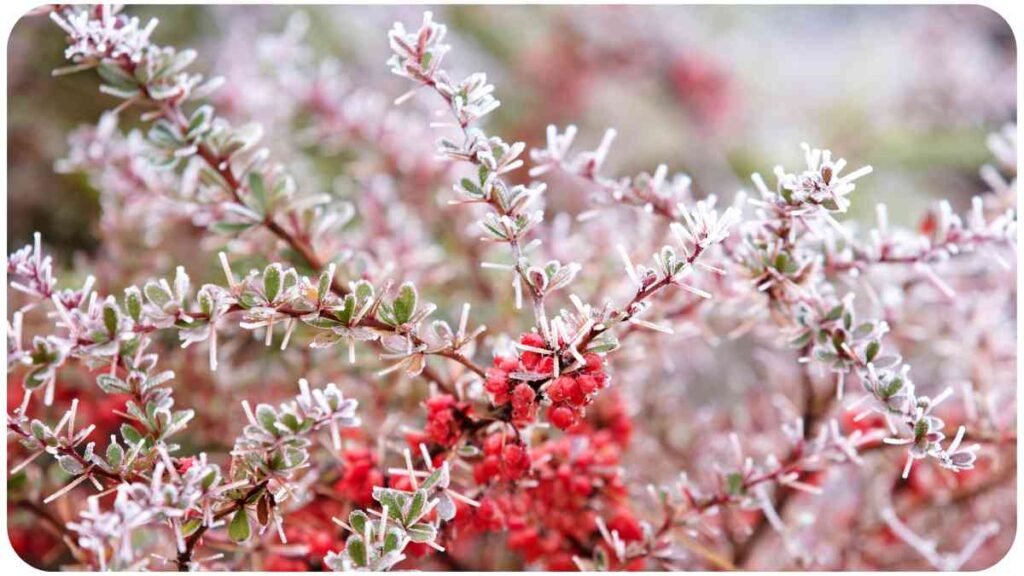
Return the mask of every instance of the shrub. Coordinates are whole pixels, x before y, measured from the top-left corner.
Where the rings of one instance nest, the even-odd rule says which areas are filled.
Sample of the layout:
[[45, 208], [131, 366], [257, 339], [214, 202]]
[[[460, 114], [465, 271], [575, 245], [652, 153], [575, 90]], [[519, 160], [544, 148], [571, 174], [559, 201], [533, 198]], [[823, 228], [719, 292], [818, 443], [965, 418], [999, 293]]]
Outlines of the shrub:
[[[444, 113], [433, 159], [419, 108], [399, 118], [320, 78], [318, 68], [284, 60], [280, 71], [303, 79], [294, 96], [314, 119], [313, 139], [342, 138], [376, 150], [392, 177], [422, 184], [415, 198], [399, 197], [371, 177], [360, 211], [332, 194], [310, 193], [262, 145], [259, 125], [232, 126], [210, 99], [221, 82], [191, 71], [197, 53], [154, 44], [155, 26], [110, 8], [61, 7], [49, 15], [68, 37], [66, 73], [91, 70], [118, 105], [94, 126], [76, 131], [60, 171], [84, 173], [102, 193], [104, 233], [115, 247], [144, 232], [157, 250], [169, 224], [198, 228], [207, 247], [218, 246], [221, 275], [195, 287], [183, 265], [170, 277], [118, 285], [117, 277], [60, 282], [40, 237], [8, 258], [7, 277], [20, 302], [8, 325], [8, 365], [23, 389], [8, 416], [12, 474], [31, 477], [58, 479], [60, 487], [35, 502], [32, 489], [15, 500], [57, 526], [77, 568], [282, 569], [500, 568], [507, 565], [492, 551], [473, 551], [473, 543], [497, 535], [523, 568], [584, 569], [744, 567], [767, 533], [781, 540], [789, 567], [856, 568], [868, 544], [801, 533], [792, 503], [828, 514], [827, 490], [871, 508], [871, 533], [941, 569], [960, 569], [1001, 527], [980, 511], [974, 523], [941, 532], [948, 554], [902, 518], [942, 510], [947, 483], [969, 496], [1015, 475], [1013, 425], [980, 375], [957, 390], [935, 375], [951, 368], [940, 357], [912, 369], [896, 350], [933, 345], [906, 317], [942, 308], [947, 330], [974, 354], [1015, 358], [1012, 346], [984, 332], [993, 310], [1012, 309], [1015, 250], [1015, 128], [993, 136], [992, 147], [1007, 164], [982, 170], [993, 192], [976, 198], [965, 216], [942, 202], [913, 229], [890, 226], [884, 205], [868, 231], [840, 219], [856, 200], [856, 185], [872, 168], [846, 170], [846, 161], [804, 145], [806, 166], [792, 172], [776, 167], [774, 186], [754, 173], [752, 196], [740, 192], [727, 207], [714, 195], [695, 196], [687, 176], [659, 169], [628, 178], [605, 175], [614, 130], [592, 151], [572, 152], [576, 128], [548, 128], [546, 148], [531, 149], [488, 132], [486, 120], [500, 102], [483, 72], [459, 79], [447, 70], [446, 28], [426, 13], [419, 27], [391, 29], [389, 67], [411, 89], [398, 103], [427, 92]], [[706, 340], [761, 341], [767, 391], [716, 404], [688, 398], [677, 364], [707, 364], [698, 350], [656, 344], [683, 327]], [[590, 191], [598, 213], [634, 211], [661, 247], [638, 264], [642, 236], [608, 226], [580, 226], [560, 237], [540, 177], [553, 184], [574, 179]], [[452, 324], [424, 297], [466, 280], [477, 282], [489, 330], [473, 320], [468, 302]], [[329, 372], [345, 378], [341, 385], [299, 382], [299, 394], [285, 399], [269, 388], [234, 407], [236, 378], [273, 382], [300, 368], [313, 380]], [[624, 467], [637, 429], [669, 467], [697, 471], [667, 483]], [[174, 334], [182, 348], [205, 347], [209, 369], [178, 360], [178, 374], [164, 368]], [[626, 272], [609, 289], [592, 252], [610, 241]], [[441, 278], [431, 269], [452, 252], [468, 259], [466, 277]], [[67, 521], [50, 510], [50, 503], [94, 489]], [[65, 391], [63, 374], [83, 368], [98, 390]], [[237, 437], [225, 443], [202, 433], [244, 418]], [[682, 420], [693, 420], [687, 451], [677, 451], [673, 432]], [[452, 183], [443, 209], [428, 194], [440, 182]], [[124, 134], [117, 128], [136, 110], [143, 128]], [[636, 419], [638, 404], [665, 402], [671, 413], [653, 407]], [[243, 333], [259, 336], [268, 351], [255, 353]], [[482, 243], [452, 228], [471, 222]], [[70, 402], [55, 424], [45, 415]], [[944, 386], [915, 384], [921, 373]], [[866, 468], [855, 481], [846, 466]]]

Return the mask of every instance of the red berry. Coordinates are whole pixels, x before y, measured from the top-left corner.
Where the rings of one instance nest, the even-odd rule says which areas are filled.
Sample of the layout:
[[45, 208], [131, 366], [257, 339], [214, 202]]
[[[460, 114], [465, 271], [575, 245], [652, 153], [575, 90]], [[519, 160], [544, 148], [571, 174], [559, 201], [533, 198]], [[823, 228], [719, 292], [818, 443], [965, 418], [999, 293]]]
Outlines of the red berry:
[[554, 358], [551, 356], [545, 356], [534, 366], [534, 371], [541, 374], [549, 374], [553, 372], [554, 366]]
[[545, 348], [546, 344], [543, 337], [535, 333], [529, 332], [522, 335], [520, 339], [521, 344], [537, 348]]
[[493, 455], [500, 453], [505, 443], [505, 439], [503, 434], [499, 433], [488, 436], [484, 442], [483, 449], [486, 454]]
[[564, 430], [574, 425], [576, 419], [575, 415], [571, 409], [565, 406], [556, 405], [548, 410], [548, 418], [551, 423], [558, 428]]
[[514, 444], [508, 444], [503, 450], [502, 455], [506, 463], [514, 466], [514, 465], [518, 464], [524, 455], [524, 451], [521, 446]]
[[568, 399], [570, 389], [572, 385], [572, 378], [569, 376], [560, 376], [550, 385], [546, 391], [548, 397], [554, 402], [562, 402]]
[[580, 407], [585, 406], [587, 402], [587, 397], [580, 387], [578, 379], [573, 379], [571, 387], [569, 390], [569, 401], [574, 405]]
[[512, 403], [515, 408], [528, 408], [533, 402], [535, 398], [535, 393], [531, 386], [525, 383], [519, 383], [514, 389], [512, 395]]
[[450, 447], [456, 443], [462, 435], [462, 431], [460, 423], [456, 416], [456, 412], [470, 412], [470, 407], [464, 403], [460, 403], [451, 395], [443, 394], [428, 399], [425, 403], [428, 414], [424, 430], [430, 441], [445, 447]]
[[598, 389], [599, 385], [598, 381], [593, 377], [589, 375], [582, 375], [575, 379], [581, 393], [588, 395], [592, 394]]

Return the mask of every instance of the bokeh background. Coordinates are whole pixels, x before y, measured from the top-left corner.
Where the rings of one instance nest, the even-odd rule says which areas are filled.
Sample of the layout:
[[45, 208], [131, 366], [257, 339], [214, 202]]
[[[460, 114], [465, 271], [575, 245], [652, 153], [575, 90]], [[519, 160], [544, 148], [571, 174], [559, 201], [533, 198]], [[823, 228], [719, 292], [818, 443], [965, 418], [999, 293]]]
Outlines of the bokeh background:
[[[714, 193], [726, 199], [749, 184], [750, 172], [770, 173], [773, 166], [802, 167], [801, 142], [834, 150], [854, 167], [871, 164], [875, 173], [859, 181], [850, 219], [871, 221], [875, 202], [886, 202], [892, 223], [913, 225], [936, 199], [947, 198], [959, 213], [986, 187], [977, 171], [991, 159], [985, 136], [1016, 120], [1016, 42], [1003, 18], [983, 7], [433, 6], [437, 20], [447, 23], [453, 50], [446, 64], [456, 76], [486, 70], [503, 106], [488, 118], [489, 133], [543, 147], [547, 124], [578, 124], [578, 149], [595, 148], [607, 127], [619, 131], [605, 173], [634, 174], [661, 165], [692, 175], [697, 198]], [[375, 146], [323, 133], [287, 88], [322, 65], [348, 96], [369, 92], [388, 104], [409, 86], [388, 72], [386, 32], [397, 19], [415, 26], [426, 6], [129, 6], [132, 15], [160, 18], [155, 42], [198, 50], [197, 69], [228, 80], [213, 102], [232, 123], [261, 122], [274, 158], [287, 164], [303, 190], [327, 191], [352, 198], [366, 221], [385, 226], [380, 239], [360, 238], [417, 266], [400, 269], [449, 320], [465, 301], [474, 302], [473, 322], [489, 325], [488, 336], [528, 329], [511, 304], [511, 289], [481, 271], [470, 217], [444, 211], [452, 183], [447, 173], [395, 169], [393, 181], [377, 182], [381, 164], [362, 152]], [[106, 294], [185, 265], [196, 283], [222, 280], [215, 254], [224, 244], [170, 209], [154, 240], [147, 237], [148, 213], [135, 222], [103, 221], [102, 196], [85, 174], [54, 170], [69, 151], [68, 135], [115, 105], [89, 74], [52, 78], [50, 71], [63, 65], [63, 34], [43, 15], [19, 20], [8, 42], [8, 248], [19, 248], [38, 230], [59, 264], [63, 284], [77, 286], [90, 271]], [[650, 339], [617, 355], [613, 369], [638, 429], [625, 462], [631, 486], [672, 481], [682, 469], [696, 476], [733, 451], [722, 430], [739, 430], [755, 455], [778, 451], [779, 423], [773, 395], [793, 393], [798, 371], [794, 353], [753, 337], [711, 347], [698, 333], [681, 331], [673, 338]], [[238, 401], [277, 401], [289, 396], [299, 375], [316, 382], [335, 381], [361, 399], [366, 429], [400, 438], [401, 414], [418, 419], [425, 388], [398, 377], [378, 386], [374, 353], [365, 350], [356, 368], [296, 343], [282, 355], [237, 330], [224, 336], [222, 370], [209, 373], [202, 347], [181, 350], [173, 335], [158, 343], [166, 367], [177, 372], [178, 397], [201, 410], [182, 441], [185, 453], [226, 454], [240, 427]], [[990, 360], [974, 352], [988, 336], [1012, 350], [1017, 331], [1002, 307], [978, 300], [979, 320], [967, 330], [926, 302], [918, 308], [895, 306], [897, 319], [926, 337], [894, 336], [928, 394], [969, 377], [978, 364], [989, 364], [1000, 414], [1011, 420], [1015, 411], [1015, 355]], [[1013, 542], [1016, 462], [1000, 459], [998, 482], [971, 506], [935, 507], [915, 518], [915, 527], [936, 529], [943, 549], [958, 550], [970, 533], [962, 527], [997, 517], [1005, 528], [967, 567], [987, 567]], [[19, 553], [35, 566], [54, 569], [70, 561], [53, 528], [77, 514], [78, 500], [61, 499], [41, 514], [24, 495], [43, 486], [50, 492], [64, 480], [54, 466], [39, 475], [11, 479], [11, 536]], [[823, 567], [929, 569], [915, 553], [879, 535], [876, 517], [842, 535], [808, 497], [798, 519], [809, 548], [855, 550], [850, 559], [830, 557]], [[620, 264], [598, 222], [551, 257], [586, 259], [582, 293], [605, 295], [626, 285]], [[877, 459], [862, 474], [838, 469], [826, 495], [829, 512], [856, 519], [870, 505], [859, 499], [867, 484], [897, 476], [903, 462], [895, 456]], [[57, 418], [72, 396], [91, 397], [86, 418], [114, 430], [116, 401], [96, 392], [93, 373], [68, 368], [51, 416]], [[615, 222], [631, 243], [655, 250], [665, 235], [632, 213]], [[571, 182], [556, 182], [546, 196], [551, 212], [579, 212], [585, 203]], [[437, 104], [421, 97], [404, 105], [414, 124], [420, 126]], [[429, 160], [433, 137], [425, 128], [408, 148]], [[777, 548], [765, 547], [755, 566], [773, 568], [784, 561]], [[917, 487], [951, 480], [922, 466]], [[8, 408], [20, 401], [20, 380], [9, 377]], [[523, 563], [509, 554], [485, 565], [517, 569]], [[257, 250], [236, 267], [266, 264]], [[249, 568], [268, 567], [268, 556], [251, 555]], [[421, 253], [401, 243], [428, 235]], [[918, 494], [895, 481], [910, 508]], [[568, 229], [567, 218], [553, 223], [555, 237]], [[485, 339], [478, 355], [487, 358], [494, 341]], [[125, 114], [120, 129], [130, 131], [134, 114]], [[374, 203], [399, 197], [386, 211]], [[485, 542], [474, 550], [504, 550]], [[139, 238], [118, 237], [122, 229]]]
[[[577, 123], [581, 142], [595, 146], [606, 126], [618, 129], [620, 143], [612, 157], [612, 170], [651, 170], [659, 162], [690, 173], [700, 188], [726, 195], [746, 182], [748, 173], [799, 159], [799, 142], [830, 148], [876, 168], [876, 175], [859, 188], [867, 199], [856, 206], [868, 212], [875, 198], [889, 202], [894, 220], [907, 222], [930, 197], [949, 197], [963, 202], [983, 188], [976, 168], [988, 158], [984, 135], [1016, 117], [1016, 45], [1006, 21], [986, 8], [974, 6], [920, 7], [661, 7], [453, 6], [434, 9], [449, 24], [457, 55], [450, 64], [457, 73], [486, 69], [504, 102], [492, 121], [496, 132], [541, 145], [547, 123]], [[62, 39], [47, 19], [35, 17], [18, 22], [8, 44], [9, 146], [8, 245], [21, 245], [38, 229], [65, 255], [95, 249], [96, 194], [79, 178], [54, 174], [53, 163], [67, 151], [66, 133], [79, 124], [93, 122], [111, 103], [88, 77], [51, 78], [49, 71], [62, 64]], [[399, 79], [388, 78], [385, 29], [397, 18], [416, 21], [424, 7], [137, 7], [132, 13], [160, 16], [157, 41], [199, 49], [199, 66], [231, 79], [257, 68], [254, 37], [283, 30], [297, 9], [308, 15], [308, 39], [319, 56], [338, 59], [349, 76], [396, 95], [404, 90]], [[271, 114], [276, 93], [246, 93], [247, 111], [264, 105]]]

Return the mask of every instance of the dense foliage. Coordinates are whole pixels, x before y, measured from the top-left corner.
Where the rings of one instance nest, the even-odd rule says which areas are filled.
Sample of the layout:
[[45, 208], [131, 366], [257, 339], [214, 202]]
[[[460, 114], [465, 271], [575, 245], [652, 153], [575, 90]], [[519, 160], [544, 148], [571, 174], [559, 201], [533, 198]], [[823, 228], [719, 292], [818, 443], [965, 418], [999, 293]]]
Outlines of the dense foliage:
[[[1015, 520], [992, 512], [982, 497], [1015, 481], [1016, 128], [1009, 126], [989, 139], [998, 162], [981, 170], [988, 187], [963, 215], [941, 201], [912, 227], [891, 226], [884, 204], [870, 228], [845, 217], [871, 167], [852, 169], [829, 151], [803, 146], [805, 166], [775, 169], [773, 184], [754, 173], [750, 192], [695, 193], [689, 177], [663, 167], [635, 176], [609, 176], [606, 166], [617, 133], [610, 129], [594, 151], [573, 152], [577, 127], [549, 127], [544, 148], [503, 139], [488, 126], [500, 95], [483, 72], [461, 77], [451, 71], [447, 29], [427, 12], [417, 26], [393, 25], [387, 67], [406, 84], [400, 112], [338, 82], [329, 66], [280, 55], [273, 79], [295, 118], [291, 136], [313, 146], [351, 145], [367, 157], [356, 203], [299, 185], [306, 179], [259, 124], [234, 125], [222, 114], [224, 81], [194, 72], [197, 53], [154, 43], [155, 26], [110, 7], [59, 7], [48, 13], [67, 37], [65, 73], [91, 72], [117, 104], [94, 125], [75, 131], [59, 171], [84, 174], [101, 195], [103, 235], [112, 259], [93, 275], [63, 274], [40, 237], [8, 257], [8, 325], [10, 506], [55, 530], [67, 566], [90, 569], [500, 569], [866, 568], [890, 566], [878, 556], [956, 570], [975, 559], [991, 565], [1000, 555], [997, 535]], [[733, 368], [754, 374], [758, 390], [707, 400], [684, 383], [698, 372], [722, 386]], [[548, 198], [569, 182], [589, 190], [591, 206], [571, 222]], [[196, 231], [191, 260], [168, 263], [174, 229]], [[927, 526], [926, 515], [956, 508], [956, 523]], [[631, 450], [649, 456], [650, 470], [625, 469]], [[138, 250], [146, 250], [145, 281], [121, 280], [137, 273]], [[835, 526], [855, 526], [868, 542], [850, 542]], [[622, 263], [614, 274], [600, 263], [609, 252]], [[785, 550], [756, 559], [771, 538]], [[33, 546], [13, 531], [19, 553]], [[814, 531], [814, 514], [833, 529]]]

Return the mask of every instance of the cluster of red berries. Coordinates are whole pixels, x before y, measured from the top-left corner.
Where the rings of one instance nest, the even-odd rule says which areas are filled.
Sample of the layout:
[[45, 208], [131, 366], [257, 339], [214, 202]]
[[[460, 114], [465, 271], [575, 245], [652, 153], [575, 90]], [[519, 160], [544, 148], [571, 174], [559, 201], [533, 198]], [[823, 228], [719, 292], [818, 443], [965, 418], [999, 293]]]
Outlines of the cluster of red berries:
[[344, 464], [342, 475], [334, 484], [334, 490], [344, 499], [352, 502], [361, 507], [371, 506], [374, 501], [372, 497], [373, 487], [384, 484], [384, 474], [378, 469], [376, 453], [368, 449], [359, 447], [353, 447], [345, 450], [341, 456]]
[[[518, 357], [524, 371], [532, 373], [545, 375], [553, 373], [554, 356], [549, 354], [544, 354], [529, 350], [524, 350]], [[549, 347], [542, 336], [536, 333], [529, 332], [521, 335], [520, 340], [520, 344], [527, 347], [543, 350]]]
[[474, 480], [479, 484], [486, 484], [493, 480], [512, 481], [518, 480], [524, 477], [529, 473], [531, 465], [531, 458], [527, 447], [519, 441], [515, 439], [508, 438], [504, 432], [498, 432], [487, 437], [483, 444], [484, 458], [473, 467]]
[[445, 448], [449, 448], [455, 445], [463, 434], [463, 424], [467, 415], [471, 413], [471, 408], [468, 403], [459, 401], [453, 396], [446, 394], [441, 394], [430, 398], [425, 403], [427, 414], [427, 419], [424, 431], [426, 439]]
[[[576, 570], [572, 557], [579, 554], [579, 545], [600, 546], [602, 540], [596, 519], [603, 516], [611, 530], [617, 530], [621, 539], [628, 542], [642, 538], [641, 526], [626, 506], [627, 494], [618, 471], [623, 447], [610, 429], [579, 428], [569, 435], [550, 439], [532, 448], [530, 459], [535, 485], [521, 485], [505, 490], [491, 488], [482, 499], [480, 507], [467, 512], [463, 520], [470, 529], [490, 532], [507, 531], [509, 548], [516, 551], [529, 563], [540, 563], [545, 570]], [[487, 458], [473, 470], [478, 481], [498, 475], [507, 464], [497, 457], [499, 447], [503, 458], [511, 443], [502, 444], [500, 434], [488, 438], [490, 465]], [[510, 452], [509, 456], [516, 457], [517, 453]]]
[[[553, 369], [553, 356], [546, 356], [530, 351], [525, 351], [518, 357], [495, 356], [492, 367], [488, 369], [484, 386], [495, 406], [511, 405], [511, 419], [514, 424], [521, 425], [529, 424], [536, 419], [538, 407], [536, 392], [528, 382], [513, 379], [513, 374], [518, 372], [542, 374], [550, 374]], [[538, 334], [528, 333], [521, 337], [521, 344], [538, 348], [546, 346], [543, 340]]]
[[[525, 349], [518, 357], [496, 356], [486, 375], [485, 388], [495, 406], [511, 405], [513, 424], [531, 423], [536, 417], [539, 401], [538, 394], [529, 382], [515, 379], [513, 375], [518, 372], [547, 376], [553, 374], [554, 356]], [[608, 381], [602, 358], [595, 354], [586, 354], [584, 366], [578, 371], [555, 378], [546, 388], [545, 393], [551, 404], [547, 411], [547, 418], [556, 427], [565, 430], [579, 423], [584, 415], [584, 409], [592, 400], [595, 393], [606, 386]], [[535, 333], [524, 333], [519, 340], [521, 345], [533, 348], [545, 348], [547, 344], [541, 336]]]
[[552, 424], [560, 429], [567, 429], [579, 423], [584, 416], [584, 409], [592, 400], [594, 393], [603, 388], [607, 385], [607, 376], [605, 372], [602, 358], [595, 354], [588, 354], [584, 356], [585, 364], [581, 370], [568, 374], [564, 374], [555, 379], [547, 388], [546, 393], [552, 404], [548, 409], [548, 419]]

